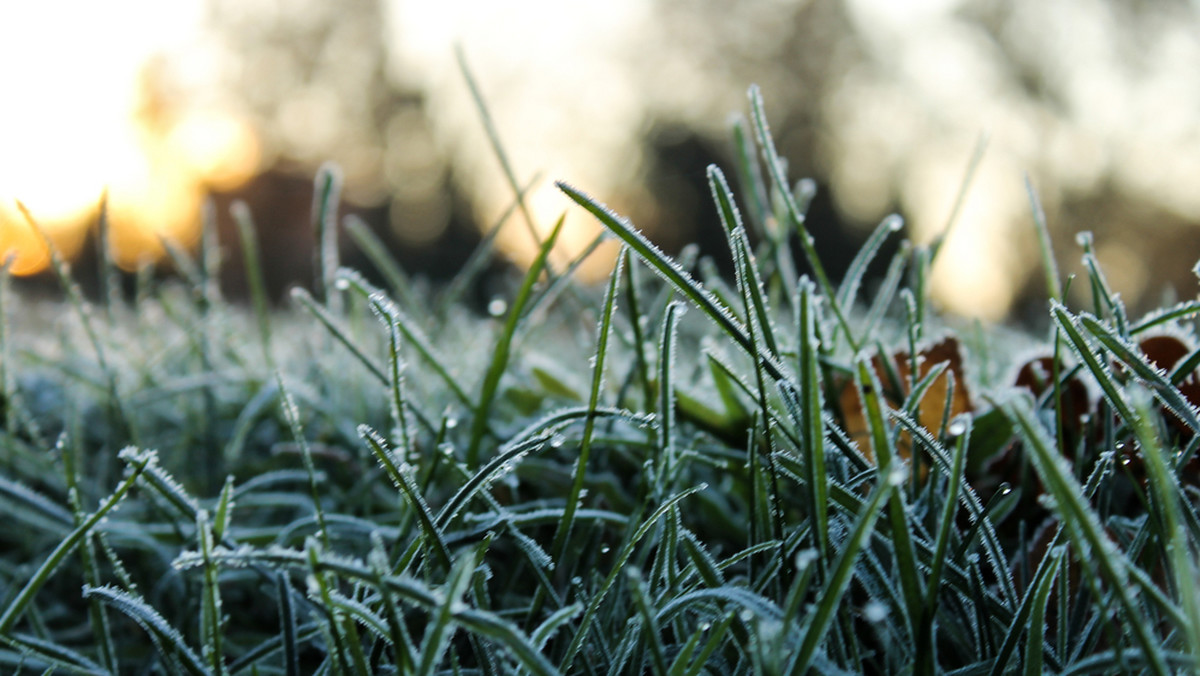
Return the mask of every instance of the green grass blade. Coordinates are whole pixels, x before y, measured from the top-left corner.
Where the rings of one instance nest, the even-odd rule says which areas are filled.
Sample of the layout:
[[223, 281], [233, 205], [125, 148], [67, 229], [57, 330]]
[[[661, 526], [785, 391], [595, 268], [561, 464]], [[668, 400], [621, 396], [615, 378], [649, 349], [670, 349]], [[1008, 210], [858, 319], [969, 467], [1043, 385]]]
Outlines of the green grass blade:
[[1025, 185], [1038, 238], [1039, 249], [1041, 256], [1048, 294], [1051, 299], [1061, 302], [1063, 298], [1063, 292], [1061, 278], [1052, 247], [1051, 239], [1045, 213], [1040, 200], [1029, 176], [1025, 175]]
[[583, 433], [580, 442], [579, 455], [574, 465], [570, 488], [564, 504], [563, 516], [556, 529], [550, 549], [552, 560], [561, 563], [565, 557], [589, 466], [590, 455], [593, 442], [597, 410], [603, 388], [604, 374], [609, 352], [609, 343], [623, 266], [629, 261], [628, 249], [622, 248], [615, 267], [610, 274], [597, 336], [597, 345], [592, 364], [592, 375]]
[[[919, 661], [932, 658], [934, 649], [934, 627], [939, 601], [939, 593], [943, 583], [943, 573], [958, 506], [960, 486], [964, 479], [966, 453], [972, 429], [970, 416], [963, 416], [950, 426], [955, 438], [955, 450], [950, 471], [946, 476], [946, 493], [941, 498], [943, 502], [936, 539], [928, 576], [923, 611], [918, 632], [916, 649]], [[927, 668], [932, 668], [932, 663], [926, 662]]]
[[1002, 404], [1003, 409], [1018, 428], [1029, 450], [1034, 465], [1048, 493], [1054, 497], [1057, 512], [1085, 565], [1092, 567], [1110, 588], [1110, 592], [1126, 616], [1125, 626], [1131, 628], [1134, 639], [1140, 646], [1152, 672], [1165, 675], [1169, 673], [1160, 640], [1152, 634], [1150, 622], [1144, 617], [1130, 590], [1127, 568], [1131, 565], [1105, 532], [1098, 517], [1085, 498], [1083, 488], [1034, 415], [1031, 402], [1025, 397], [1017, 397]]
[[203, 570], [203, 577], [200, 626], [203, 657], [207, 663], [210, 672], [217, 676], [222, 676], [227, 673], [223, 647], [223, 613], [218, 578], [218, 569], [211, 559], [214, 543], [213, 529], [206, 511], [201, 509], [197, 516], [196, 525], [201, 554], [206, 560]]
[[428, 676], [442, 659], [447, 647], [452, 631], [453, 608], [462, 603], [462, 599], [468, 589], [472, 577], [475, 573], [476, 559], [474, 550], [469, 550], [455, 562], [442, 594], [443, 601], [436, 610], [427, 629], [418, 653], [419, 661], [416, 673], [420, 676]]
[[1168, 457], [1151, 423], [1152, 415], [1147, 401], [1134, 402], [1138, 416], [1132, 423], [1133, 430], [1141, 448], [1152, 497], [1162, 527], [1157, 536], [1164, 543], [1170, 570], [1175, 582], [1175, 589], [1186, 618], [1183, 628], [1182, 642], [1194, 657], [1200, 658], [1200, 597], [1198, 588], [1195, 550], [1190, 545], [1183, 526], [1180, 501], [1183, 496], [1179, 483], [1176, 468]]
[[386, 325], [398, 329], [447, 386], [456, 399], [469, 408], [473, 408], [474, 404], [461, 384], [451, 374], [444, 357], [438, 353], [430, 340], [411, 317], [398, 307], [381, 291], [375, 288], [357, 273], [343, 268], [338, 278], [344, 280], [354, 290], [367, 299], [371, 307]]
[[1050, 563], [1046, 568], [1047, 574], [1037, 580], [1031, 592], [1033, 596], [1032, 609], [1029, 620], [1029, 636], [1027, 640], [1024, 667], [1024, 676], [1035, 676], [1043, 673], [1043, 644], [1045, 629], [1045, 611], [1061, 560], [1065, 553], [1065, 548], [1060, 547], [1045, 554]]
[[938, 253], [957, 222], [976, 172], [981, 163], [988, 144], [987, 134], [980, 134], [970, 158], [950, 213], [942, 230], [930, 245], [931, 263], [935, 260]]
[[777, 152], [764, 111], [764, 104], [760, 90], [754, 84], [749, 92], [753, 122], [762, 154], [775, 189], [775, 193], [781, 197], [792, 225], [796, 229], [807, 262], [812, 270], [838, 321], [856, 351], [858, 347], [854, 342], [850, 328], [842, 307], [837, 303], [835, 291], [817, 253], [814, 239], [805, 224], [805, 215], [792, 192], [784, 172], [783, 163]]
[[281, 408], [294, 441], [299, 447], [305, 470], [308, 474], [310, 496], [323, 544], [329, 546], [329, 537], [326, 525], [324, 509], [322, 505], [320, 491], [318, 487], [317, 471], [313, 460], [312, 453], [303, 429], [299, 411], [292, 396], [285, 386], [281, 374], [276, 370], [275, 375], [276, 384], [278, 388]]
[[141, 597], [116, 588], [106, 587], [85, 587], [82, 592], [85, 598], [98, 598], [134, 621], [152, 638], [169, 664], [175, 663], [183, 667], [187, 673], [197, 676], [208, 676], [212, 673], [205, 668], [203, 662], [185, 642], [182, 634], [165, 620], [158, 611], [151, 606]]
[[348, 214], [344, 220], [343, 226], [353, 241], [384, 278], [388, 286], [404, 306], [413, 309], [422, 307], [417, 299], [408, 276], [393, 256], [388, 247], [373, 231], [363, 219], [353, 214]]
[[749, 241], [731, 191], [723, 173], [714, 165], [710, 165], [707, 170], [708, 182], [734, 258], [738, 286], [744, 301], [747, 319], [753, 314], [757, 321], [763, 341], [769, 354], [778, 359], [779, 351], [770, 312], [762, 290], [762, 277], [752, 256]]
[[280, 621], [282, 632], [285, 674], [289, 676], [299, 676], [299, 654], [297, 642], [297, 627], [296, 618], [292, 602], [290, 585], [285, 573], [280, 572], [275, 576], [277, 601], [279, 608]]
[[472, 469], [478, 465], [482, 442], [489, 427], [489, 415], [502, 377], [507, 369], [514, 336], [526, 305], [529, 301], [535, 284], [547, 265], [550, 251], [554, 246], [565, 222], [565, 216], [560, 218], [542, 245], [538, 255], [532, 263], [514, 300], [509, 308], [507, 319], [494, 348], [491, 361], [484, 377], [478, 402], [474, 408], [469, 442], [466, 453], [467, 466]]
[[331, 314], [337, 316], [341, 314], [341, 305], [340, 294], [335, 285], [336, 273], [340, 266], [337, 218], [343, 179], [342, 172], [335, 164], [327, 162], [318, 168], [314, 181], [313, 205], [311, 210], [312, 228], [316, 240], [314, 268], [316, 273], [315, 288]]
[[274, 363], [271, 351], [271, 336], [269, 306], [255, 224], [249, 208], [244, 202], [236, 201], [231, 207], [231, 213], [238, 228], [245, 274], [257, 320], [259, 339], [265, 366], [274, 371]]
[[[570, 198], [585, 209], [629, 246], [631, 250], [674, 288], [709, 317], [748, 354], [754, 355], [748, 331], [742, 323], [730, 313], [726, 306], [695, 280], [676, 262], [651, 243], [630, 223], [587, 195], [560, 181], [555, 185]], [[786, 370], [770, 356], [765, 354], [760, 356], [769, 374], [776, 380], [786, 377]]]
[[702, 484], [672, 496], [661, 504], [650, 517], [644, 520], [632, 535], [623, 545], [614, 561], [612, 568], [589, 601], [572, 640], [562, 661], [562, 668], [569, 672], [574, 664], [580, 650], [588, 639], [593, 627], [593, 623], [600, 607], [619, 574], [621, 574], [638, 544], [670, 509], [693, 494], [706, 489], [706, 485]]
[[798, 303], [798, 388], [789, 381], [780, 381], [779, 388], [784, 402], [792, 417], [801, 440], [799, 448], [804, 470], [804, 478], [812, 529], [813, 544], [819, 555], [822, 571], [830, 553], [828, 509], [829, 505], [828, 490], [829, 475], [826, 467], [824, 419], [822, 413], [824, 405], [819, 359], [819, 344], [816, 339], [815, 326], [817, 321], [814, 297], [815, 289], [811, 281], [804, 279], [800, 285], [800, 297]]
[[471, 286], [494, 259], [495, 241], [510, 217], [523, 203], [527, 196], [542, 179], [540, 172], [523, 186], [514, 199], [488, 229], [478, 244], [459, 270], [446, 286], [439, 298], [437, 314], [443, 317], [449, 308], [460, 302]]
[[[923, 594], [917, 569], [912, 539], [912, 527], [909, 522], [903, 491], [893, 491], [889, 497], [888, 506], [893, 551], [896, 558], [896, 571], [900, 580], [907, 613], [906, 618], [910, 632], [917, 628], [922, 605]], [[857, 373], [856, 386], [860, 388], [859, 395], [863, 403], [876, 460], [879, 467], [887, 467], [907, 479], [909, 470], [896, 455], [893, 443], [895, 438], [887, 429], [883, 414], [882, 388], [875, 371], [865, 357], [860, 357], [856, 362]]]
[[467, 63], [465, 54], [460, 45], [455, 47], [455, 56], [460, 72], [469, 89], [477, 111], [493, 151], [501, 165], [506, 180], [517, 199], [517, 203], [526, 223], [530, 235], [537, 246], [542, 247], [543, 243], [516, 176], [509, 157], [500, 138], [499, 134], [482, 93]]
[[16, 623], [27, 610], [38, 592], [46, 583], [64, 560], [92, 531], [99, 522], [123, 500], [148, 467], [157, 464], [157, 455], [151, 451], [141, 451], [133, 447], [127, 447], [117, 456], [128, 466], [128, 473], [113, 493], [106, 498], [97, 509], [65, 537], [38, 568], [5, 609], [0, 618], [0, 635], [9, 635]]
[[414, 470], [406, 461], [397, 461], [383, 437], [367, 425], [360, 425], [358, 429], [360, 435], [375, 455], [385, 471], [410, 504], [415, 514], [428, 542], [432, 545], [433, 552], [440, 563], [448, 569], [451, 565], [451, 558], [441, 533], [436, 524], [435, 519], [412, 477]]
[[[1195, 431], [1200, 432], [1200, 422], [1195, 409], [1170, 382], [1158, 368], [1149, 363], [1145, 355], [1111, 331], [1094, 317], [1084, 313], [1077, 317], [1078, 323], [1108, 349], [1121, 363], [1129, 368], [1142, 380], [1150, 386], [1166, 407]], [[1177, 466], [1181, 466], [1191, 459], [1181, 457]], [[1128, 422], [1134, 424], [1133, 418], [1124, 418]]]
[[904, 225], [903, 220], [899, 215], [893, 214], [884, 218], [871, 234], [852, 260], [848, 268], [845, 276], [837, 292], [837, 301], [842, 308], [851, 308], [856, 303], [859, 290], [869, 265], [876, 257], [889, 236], [902, 230]]
[[853, 576], [853, 571], [858, 557], [874, 530], [876, 521], [882, 512], [883, 505], [904, 481], [904, 475], [887, 466], [880, 472], [880, 480], [864, 504], [831, 567], [828, 581], [803, 630], [803, 638], [788, 671], [792, 674], [798, 675], [807, 673], [818, 648], [832, 624], [837, 610]]

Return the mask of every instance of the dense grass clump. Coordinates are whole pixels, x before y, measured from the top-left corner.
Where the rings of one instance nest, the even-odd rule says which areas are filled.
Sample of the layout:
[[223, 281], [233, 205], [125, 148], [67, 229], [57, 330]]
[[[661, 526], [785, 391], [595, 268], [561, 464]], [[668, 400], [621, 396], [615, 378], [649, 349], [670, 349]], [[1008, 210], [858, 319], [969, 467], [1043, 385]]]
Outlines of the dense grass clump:
[[[732, 283], [696, 273], [694, 255], [666, 256], [625, 220], [573, 186], [558, 186], [621, 243], [618, 261], [603, 292], [582, 287], [550, 259], [562, 221], [540, 243], [540, 256], [489, 316], [473, 316], [458, 299], [488, 256], [491, 237], [453, 285], [437, 290], [415, 288], [360, 224], [346, 226], [388, 282], [385, 290], [338, 264], [335, 169], [320, 171], [313, 219], [319, 263], [315, 292], [295, 291], [293, 311], [268, 310], [251, 214], [237, 208], [245, 260], [256, 307], [252, 314], [223, 303], [216, 287], [220, 247], [209, 227], [197, 259], [173, 250], [183, 283], [144, 287], [132, 305], [113, 297], [91, 306], [59, 263], [66, 299], [60, 306], [30, 306], [0, 281], [0, 513], [0, 670], [10, 673], [374, 674], [641, 673], [1081, 673], [1194, 671], [1200, 654], [1196, 447], [1200, 445], [1193, 300], [1131, 319], [1082, 240], [1086, 279], [1062, 280], [1044, 244], [1051, 331], [1021, 358], [1000, 335], [949, 331], [930, 310], [925, 281], [941, 247], [901, 243], [872, 299], [862, 298], [864, 272], [903, 224], [895, 216], [881, 223], [838, 286], [826, 275], [804, 222], [811, 183], [790, 184], [753, 90], [750, 123], [734, 124], [741, 209], [720, 168], [707, 174], [737, 272]], [[1064, 305], [1064, 283], [1086, 284], [1093, 301], [1085, 310]]]

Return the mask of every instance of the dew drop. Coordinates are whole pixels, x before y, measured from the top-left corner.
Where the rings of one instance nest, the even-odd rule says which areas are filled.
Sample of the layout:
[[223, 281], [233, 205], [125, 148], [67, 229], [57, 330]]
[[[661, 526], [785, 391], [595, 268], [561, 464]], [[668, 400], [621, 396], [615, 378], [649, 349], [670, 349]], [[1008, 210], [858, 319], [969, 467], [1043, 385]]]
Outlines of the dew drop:
[[955, 419], [947, 428], [947, 434], [951, 437], [958, 437], [965, 433], [967, 428], [967, 425], [965, 421], [961, 419]]
[[339, 290], [345, 290], [349, 289], [350, 285], [349, 281], [343, 277], [338, 277], [334, 283], [334, 287]]
[[563, 446], [566, 441], [566, 437], [560, 434], [555, 434], [549, 441], [550, 447], [555, 448], [559, 448]]
[[706, 631], [710, 630], [712, 626], [710, 622], [705, 621], [699, 624], [697, 628], [701, 631]]
[[888, 609], [886, 605], [878, 601], [872, 600], [866, 604], [863, 610], [864, 616], [869, 622], [876, 623], [884, 621], [889, 615]]
[[887, 227], [890, 232], [899, 232], [903, 227], [903, 220], [899, 215], [894, 214], [887, 216]]
[[454, 452], [454, 448], [452, 444], [446, 443], [442, 443], [438, 448], [439, 452], [445, 457], [449, 458], [453, 456]]
[[498, 297], [490, 300], [487, 306], [487, 311], [490, 316], [495, 317], [499, 317], [503, 315], [507, 312], [508, 306], [507, 302], [503, 299]]
[[458, 422], [457, 418], [450, 417], [446, 418], [444, 424], [446, 429], [453, 429], [458, 426]]
[[581, 500], [587, 497], [588, 493], [588, 489], [584, 488], [579, 491], [579, 497]]
[[1004, 482], [999, 485], [998, 490], [998, 494], [1001, 496], [1006, 496], [1012, 492], [1012, 488], [1010, 484], [1006, 482]]
[[1076, 241], [1080, 246], [1087, 247], [1091, 245], [1093, 241], [1093, 236], [1091, 232], [1085, 231], [1077, 234], [1076, 237]]
[[577, 587], [582, 586], [583, 581], [581, 576], [576, 576], [570, 579], [570, 585]]
[[601, 554], [605, 554], [610, 553], [611, 549], [609, 545], [605, 544], [600, 547], [600, 552]]
[[897, 465], [888, 473], [887, 480], [891, 486], [900, 486], [905, 482], [908, 476], [908, 471], [906, 466], [902, 465]]

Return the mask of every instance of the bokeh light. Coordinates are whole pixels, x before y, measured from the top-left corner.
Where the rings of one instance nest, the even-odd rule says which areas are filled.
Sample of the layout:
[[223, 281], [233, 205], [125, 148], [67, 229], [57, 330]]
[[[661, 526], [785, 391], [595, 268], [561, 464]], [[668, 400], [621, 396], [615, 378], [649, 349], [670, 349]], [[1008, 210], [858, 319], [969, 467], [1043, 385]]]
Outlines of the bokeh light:
[[[1112, 266], [1109, 277], [1130, 302], [1156, 296], [1167, 283], [1187, 294], [1200, 241], [1200, 80], [1200, 5], [1119, 0], [920, 0], [775, 0], [747, 3], [622, 0], [594, 3], [379, 0], [220, 0], [76, 2], [61, 0], [0, 8], [2, 25], [21, 26], [0, 43], [0, 70], [8, 96], [0, 132], [0, 252], [18, 251], [17, 273], [29, 275], [45, 265], [45, 248], [12, 204], [21, 199], [65, 254], [81, 248], [102, 192], [108, 189], [115, 259], [128, 269], [161, 254], [160, 238], [194, 242], [200, 205], [207, 196], [235, 194], [270, 172], [309, 176], [325, 160], [343, 168], [348, 203], [383, 215], [374, 227], [402, 251], [444, 244], [462, 213], [483, 229], [510, 207], [514, 195], [454, 57], [460, 48], [475, 76], [518, 184], [542, 175], [526, 200], [535, 225], [544, 234], [564, 211], [570, 213], [557, 260], [563, 261], [592, 241], [598, 226], [553, 190], [552, 179], [567, 180], [628, 215], [654, 238], [677, 245], [698, 236], [696, 219], [708, 209], [702, 164], [665, 168], [675, 174], [657, 182], [647, 173], [664, 171], [658, 151], [678, 131], [730, 169], [727, 115], [745, 109], [748, 84], [761, 84], [777, 140], [795, 179], [811, 175], [821, 184], [834, 225], [863, 233], [892, 211], [902, 212], [913, 240], [928, 243], [944, 229], [974, 146], [984, 133], [991, 141], [932, 278], [935, 300], [954, 313], [992, 319], [1004, 317], [1027, 292], [1038, 264], [1024, 179], [1028, 176], [1045, 206], [1062, 261], [1077, 258], [1074, 230], [1094, 229], [1101, 261]], [[519, 264], [535, 253], [522, 215], [515, 214], [497, 242]], [[613, 253], [605, 246], [585, 268], [589, 276], [603, 275]]]

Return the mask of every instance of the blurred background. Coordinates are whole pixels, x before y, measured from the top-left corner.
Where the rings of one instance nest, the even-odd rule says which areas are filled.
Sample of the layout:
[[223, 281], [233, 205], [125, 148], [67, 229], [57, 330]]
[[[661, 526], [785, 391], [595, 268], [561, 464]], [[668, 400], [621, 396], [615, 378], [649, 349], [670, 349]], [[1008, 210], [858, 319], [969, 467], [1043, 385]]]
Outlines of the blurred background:
[[[24, 203], [60, 249], [84, 268], [94, 264], [98, 204], [107, 189], [113, 254], [126, 271], [161, 259], [163, 237], [194, 248], [204, 202], [213, 203], [228, 261], [237, 262], [229, 204], [243, 199], [256, 217], [276, 297], [290, 284], [310, 282], [312, 177], [320, 163], [332, 160], [345, 172], [344, 211], [364, 218], [411, 274], [445, 279], [513, 199], [455, 59], [456, 44], [471, 66], [520, 184], [536, 179], [529, 198], [535, 222], [545, 230], [566, 210], [563, 258], [587, 245], [599, 226], [554, 190], [552, 180], [567, 180], [626, 215], [669, 251], [695, 240], [723, 259], [704, 168], [715, 161], [733, 175], [730, 115], [747, 111], [746, 87], [757, 82], [791, 178], [812, 177], [820, 186], [810, 223], [832, 274], [838, 275], [870, 229], [891, 211], [904, 215], [911, 239], [926, 242], [944, 227], [974, 149], [984, 134], [988, 144], [962, 212], [935, 270], [934, 297], [948, 312], [991, 320], [1044, 312], [1044, 293], [1024, 177], [1040, 192], [1064, 270], [1078, 270], [1075, 232], [1090, 229], [1111, 284], [1135, 307], [1147, 308], [1168, 293], [1195, 294], [1192, 266], [1200, 256], [1200, 7], [1196, 0], [744, 0], [611, 0], [605, 2], [430, 0], [48, 0], [0, 3], [0, 87], [0, 255], [15, 254], [12, 270], [29, 287], [46, 278], [47, 250], [15, 206]], [[499, 246], [517, 266], [533, 257], [531, 236], [515, 221], [504, 228]], [[603, 275], [614, 251], [602, 248], [583, 273]], [[227, 264], [226, 295], [239, 294], [238, 265]]]

